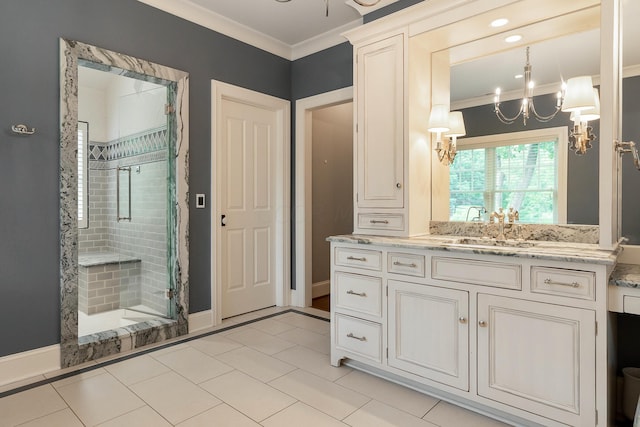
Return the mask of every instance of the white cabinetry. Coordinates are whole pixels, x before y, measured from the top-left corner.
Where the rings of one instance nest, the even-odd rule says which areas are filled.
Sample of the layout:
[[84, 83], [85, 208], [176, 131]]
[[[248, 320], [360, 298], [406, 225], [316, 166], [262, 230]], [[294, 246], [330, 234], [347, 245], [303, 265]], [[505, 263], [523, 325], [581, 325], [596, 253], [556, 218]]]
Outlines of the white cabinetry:
[[389, 280], [388, 285], [388, 345], [389, 351], [388, 364], [392, 367], [464, 390], [468, 390], [469, 380], [468, 293], [463, 291]]
[[478, 302], [478, 395], [535, 413], [542, 414], [569, 425], [587, 426], [594, 424], [595, 392], [595, 311], [483, 294], [479, 294]]
[[393, 244], [361, 245], [333, 241], [332, 246], [332, 331], [331, 362], [337, 366], [342, 359], [350, 359], [375, 368], [397, 382], [405, 381], [413, 387], [496, 415], [517, 424], [554, 426], [565, 425], [595, 426], [597, 422], [597, 396], [606, 395], [606, 352], [601, 349], [606, 341], [597, 337], [598, 303], [605, 293], [597, 290], [607, 273], [607, 266], [546, 261], [524, 258], [400, 248]]
[[[356, 89], [354, 100], [356, 115], [355, 133], [354, 172], [354, 233], [402, 236], [427, 233], [428, 214], [429, 184], [428, 158], [424, 153], [425, 149], [412, 148], [405, 133], [407, 108], [406, 86], [408, 66], [408, 38], [405, 31], [380, 36], [363, 44], [354, 44], [354, 85]], [[409, 158], [413, 155], [424, 159], [420, 168], [410, 166]], [[410, 198], [415, 201], [412, 207], [409, 203]]]

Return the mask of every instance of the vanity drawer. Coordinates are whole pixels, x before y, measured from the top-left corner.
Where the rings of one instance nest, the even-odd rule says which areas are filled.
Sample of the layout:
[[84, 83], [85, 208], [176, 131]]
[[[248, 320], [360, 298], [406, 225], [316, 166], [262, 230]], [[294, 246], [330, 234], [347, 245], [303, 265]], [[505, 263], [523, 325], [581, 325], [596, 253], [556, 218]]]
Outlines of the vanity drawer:
[[336, 310], [345, 309], [380, 317], [382, 314], [382, 279], [379, 277], [374, 277], [337, 271], [334, 275], [335, 285], [335, 291], [336, 305]]
[[473, 284], [512, 289], [521, 290], [522, 286], [522, 265], [458, 258], [432, 257], [432, 272], [431, 277], [435, 279]]
[[335, 264], [339, 266], [362, 268], [372, 270], [381, 271], [382, 263], [382, 255], [381, 251], [370, 250], [355, 248], [335, 247]]
[[343, 315], [335, 314], [335, 333], [336, 347], [349, 352], [366, 359], [381, 363], [382, 359], [382, 328], [380, 324], [367, 321]]
[[546, 267], [539, 267], [533, 266], [531, 269], [531, 292], [549, 294], [591, 300], [595, 300], [595, 272]]
[[374, 214], [368, 213], [366, 214], [358, 214], [358, 227], [361, 229], [381, 230], [404, 231], [404, 214]]
[[388, 252], [387, 271], [390, 273], [413, 276], [420, 277], [425, 277], [425, 256], [423, 255], [410, 254], [395, 252]]

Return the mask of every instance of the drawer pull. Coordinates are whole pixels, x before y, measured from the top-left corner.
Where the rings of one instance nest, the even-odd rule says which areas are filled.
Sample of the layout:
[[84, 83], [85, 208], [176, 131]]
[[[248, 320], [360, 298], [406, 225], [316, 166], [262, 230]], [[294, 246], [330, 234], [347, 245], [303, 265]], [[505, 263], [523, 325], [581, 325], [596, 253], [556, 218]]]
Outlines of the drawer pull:
[[415, 263], [403, 263], [398, 261], [394, 261], [392, 265], [405, 267], [416, 268], [417, 266], [417, 264]]
[[353, 295], [361, 297], [365, 297], [367, 296], [366, 293], [363, 292], [361, 293], [356, 292], [352, 290], [348, 290], [346, 293], [350, 295]]
[[466, 323], [467, 321], [467, 320], [464, 316], [460, 316], [459, 318], [459, 322], [462, 324]]
[[543, 281], [547, 285], [557, 285], [571, 287], [575, 288], [580, 287], [580, 283], [576, 282], [570, 282], [572, 283], [554, 281], [549, 278], [548, 278]]
[[486, 321], [482, 320], [481, 320], [478, 322], [479, 326], [484, 327], [488, 326], [487, 325]]
[[360, 257], [348, 256], [347, 259], [350, 260], [365, 262], [368, 260], [364, 257]]
[[369, 223], [374, 224], [389, 224], [389, 221], [387, 220], [373, 220], [373, 219], [369, 221], [371, 222]]
[[347, 336], [348, 338], [352, 338], [360, 341], [365, 342], [367, 341], [366, 337], [360, 337], [356, 336], [352, 333], [348, 333]]

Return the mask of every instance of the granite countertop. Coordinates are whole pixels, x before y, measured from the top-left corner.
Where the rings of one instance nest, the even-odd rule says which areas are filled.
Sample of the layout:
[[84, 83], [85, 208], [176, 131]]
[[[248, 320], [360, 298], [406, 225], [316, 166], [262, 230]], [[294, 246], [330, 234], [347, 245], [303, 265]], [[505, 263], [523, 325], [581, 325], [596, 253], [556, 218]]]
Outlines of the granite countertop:
[[610, 277], [609, 283], [614, 286], [627, 287], [635, 288], [640, 287], [640, 265], [630, 264], [617, 264]]
[[362, 235], [340, 235], [328, 237], [327, 241], [357, 244], [373, 244], [390, 247], [413, 249], [425, 249], [457, 253], [468, 253], [472, 254], [506, 256], [546, 260], [575, 262], [595, 264], [614, 265], [621, 249], [619, 245], [611, 250], [600, 249], [597, 244], [585, 243], [540, 241], [525, 241], [521, 242], [513, 241], [507, 242], [515, 246], [492, 246], [490, 240], [485, 244], [465, 244], [457, 243], [465, 236], [449, 235], [429, 235], [409, 238]]

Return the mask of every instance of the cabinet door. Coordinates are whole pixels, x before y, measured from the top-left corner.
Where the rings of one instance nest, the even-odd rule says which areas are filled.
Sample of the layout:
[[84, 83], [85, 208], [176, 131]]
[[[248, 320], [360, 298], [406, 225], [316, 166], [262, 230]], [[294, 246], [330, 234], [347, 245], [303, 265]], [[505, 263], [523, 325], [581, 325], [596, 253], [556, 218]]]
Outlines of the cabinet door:
[[478, 298], [478, 391], [479, 395], [570, 425], [595, 425], [595, 311], [480, 294]]
[[468, 293], [463, 291], [389, 280], [388, 285], [388, 345], [389, 349], [388, 364], [393, 367], [445, 384], [467, 391], [469, 386], [468, 373], [469, 366], [468, 325]]
[[357, 207], [403, 208], [404, 204], [404, 170], [403, 166], [404, 150], [404, 35], [399, 35], [357, 48], [357, 90], [356, 94], [357, 122]]

